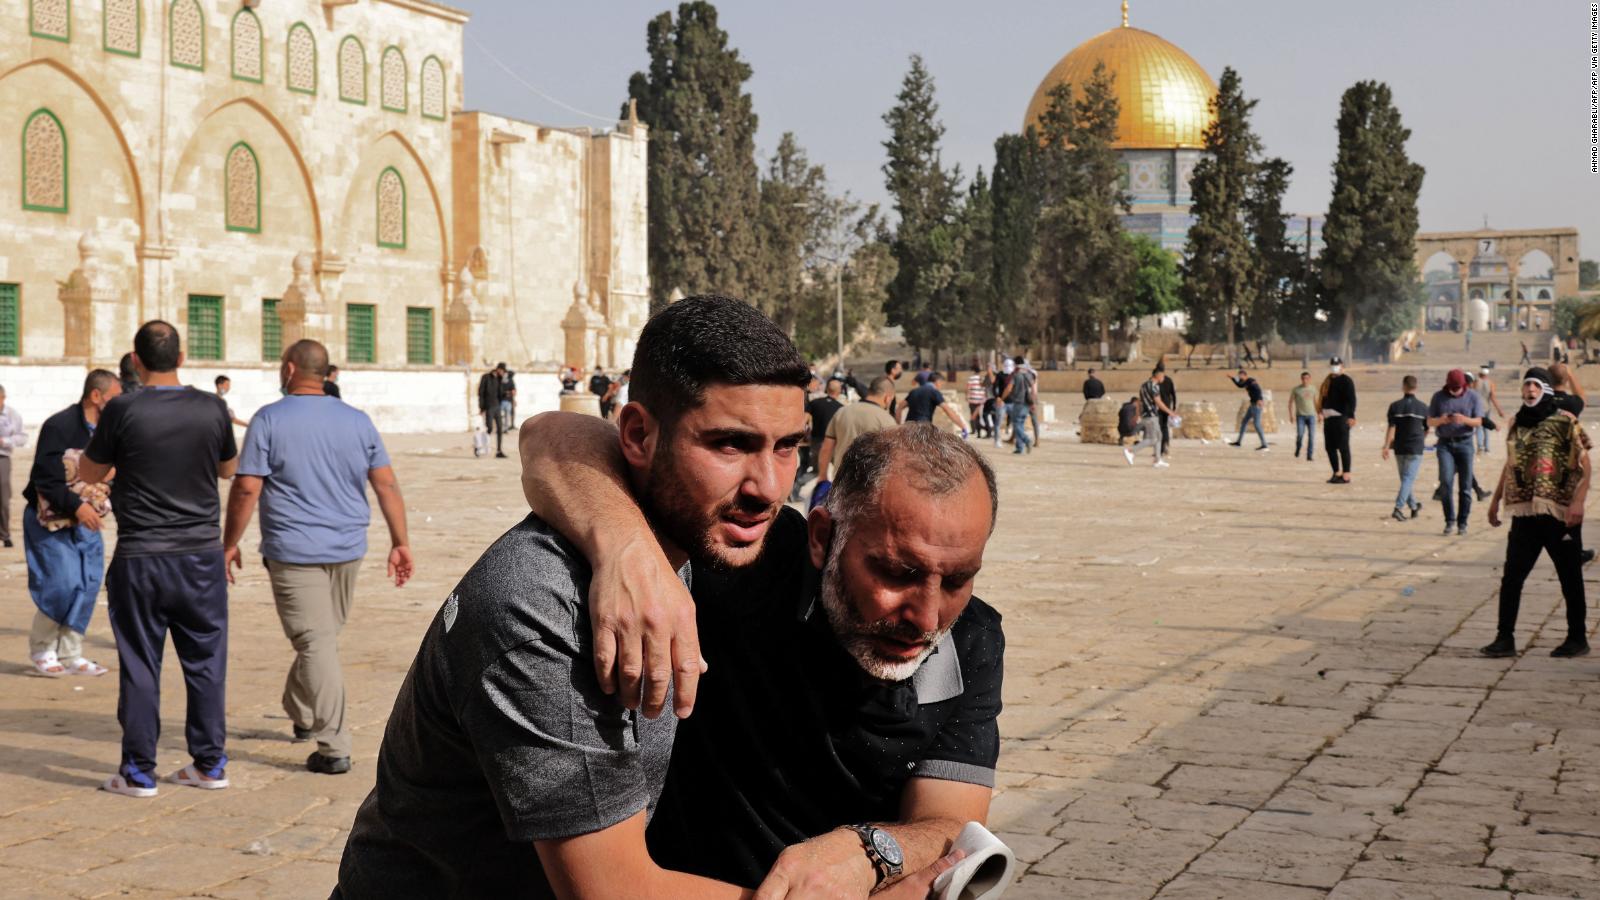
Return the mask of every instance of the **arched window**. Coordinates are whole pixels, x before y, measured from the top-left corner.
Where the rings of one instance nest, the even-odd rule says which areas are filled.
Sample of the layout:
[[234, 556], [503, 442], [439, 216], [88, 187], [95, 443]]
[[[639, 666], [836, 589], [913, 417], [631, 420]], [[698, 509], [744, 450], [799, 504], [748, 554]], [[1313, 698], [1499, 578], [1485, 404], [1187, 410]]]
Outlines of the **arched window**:
[[204, 16], [197, 0], [173, 0], [169, 10], [169, 36], [172, 66], [203, 71], [205, 62], [205, 25]]
[[406, 112], [408, 108], [408, 76], [406, 64], [402, 51], [398, 47], [390, 46], [384, 50], [381, 59], [380, 79], [381, 83], [381, 104], [384, 109], [393, 111]]
[[402, 177], [394, 167], [388, 167], [381, 172], [377, 184], [376, 240], [379, 247], [402, 248], [406, 246], [407, 233], [406, 214], [406, 192]]
[[346, 36], [341, 43], [339, 53], [339, 90], [341, 100], [365, 105], [366, 101], [366, 60], [364, 47], [358, 39], [352, 36]]
[[444, 68], [441, 62], [434, 56], [429, 56], [423, 62], [421, 70], [421, 110], [424, 117], [442, 120], [446, 118], [446, 89]]
[[297, 22], [289, 29], [286, 45], [286, 54], [287, 88], [292, 91], [315, 95], [318, 83], [317, 72], [317, 51], [314, 37], [309, 27], [302, 22]]
[[224, 192], [225, 202], [225, 226], [227, 231], [257, 233], [261, 231], [260, 180], [259, 162], [252, 148], [242, 140], [231, 147], [226, 160]]
[[142, 15], [139, 0], [106, 0], [103, 7], [103, 47], [108, 52], [137, 57], [141, 54], [142, 34]]
[[71, 23], [70, 0], [30, 0], [29, 28], [32, 36], [62, 41], [69, 41]]
[[1537, 299], [1542, 300], [1547, 300], [1551, 299], [1551, 292], [1547, 289], [1540, 289], [1537, 295]]
[[47, 212], [65, 213], [68, 208], [68, 147], [65, 132], [59, 120], [50, 110], [41, 108], [30, 115], [24, 125], [22, 147], [23, 209]]
[[240, 8], [232, 20], [232, 75], [237, 79], [259, 83], [263, 81], [264, 59], [264, 44], [262, 28], [259, 20], [250, 8]]

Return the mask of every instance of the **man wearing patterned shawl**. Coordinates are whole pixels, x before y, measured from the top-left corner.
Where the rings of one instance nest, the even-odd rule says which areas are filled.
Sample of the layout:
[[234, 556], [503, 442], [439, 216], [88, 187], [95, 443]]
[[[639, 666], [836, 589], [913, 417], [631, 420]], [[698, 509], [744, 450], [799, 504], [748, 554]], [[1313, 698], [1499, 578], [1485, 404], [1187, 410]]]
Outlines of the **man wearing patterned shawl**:
[[1499, 527], [1501, 507], [1512, 519], [1501, 586], [1497, 637], [1480, 651], [1485, 657], [1509, 657], [1517, 653], [1513, 634], [1523, 586], [1541, 551], [1547, 552], [1555, 566], [1565, 600], [1568, 630], [1567, 639], [1550, 654], [1556, 657], [1579, 657], [1589, 653], [1585, 625], [1586, 603], [1578, 542], [1572, 538], [1569, 527], [1581, 523], [1590, 479], [1589, 438], [1574, 416], [1558, 410], [1548, 370], [1537, 367], [1527, 370], [1522, 383], [1523, 406], [1509, 424], [1507, 461], [1489, 507], [1489, 525]]

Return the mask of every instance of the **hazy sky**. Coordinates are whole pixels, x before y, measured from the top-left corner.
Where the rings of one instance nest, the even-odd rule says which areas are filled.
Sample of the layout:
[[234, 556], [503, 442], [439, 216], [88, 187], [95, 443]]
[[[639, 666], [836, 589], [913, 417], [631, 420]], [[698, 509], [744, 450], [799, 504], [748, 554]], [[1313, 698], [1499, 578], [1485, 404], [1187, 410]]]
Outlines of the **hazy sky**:
[[[1390, 83], [1411, 136], [1409, 154], [1428, 169], [1420, 204], [1422, 230], [1493, 228], [1577, 226], [1586, 257], [1600, 258], [1600, 175], [1590, 174], [1590, 4], [1584, 0], [1518, 0], [1455, 0], [1343, 0], [1337, 3], [1252, 0], [1131, 0], [1131, 22], [1182, 47], [1216, 78], [1227, 64], [1239, 71], [1247, 95], [1260, 99], [1253, 120], [1268, 153], [1287, 158], [1296, 169], [1286, 204], [1291, 211], [1321, 213], [1329, 200], [1339, 94], [1358, 79], [1379, 79]], [[784, 131], [793, 131], [814, 162], [824, 164], [834, 184], [869, 202], [884, 201], [881, 114], [891, 105], [911, 53], [921, 53], [934, 77], [946, 132], [944, 157], [967, 171], [992, 168], [992, 143], [999, 134], [1019, 130], [1027, 102], [1049, 67], [1080, 42], [1119, 23], [1119, 0], [993, 0], [985, 3], [942, 0], [808, 0], [801, 2], [728, 0], [718, 3], [722, 25], [755, 73], [748, 84], [760, 121], [758, 153], [768, 155]], [[646, 65], [645, 26], [651, 16], [677, 5], [636, 0], [560, 3], [523, 0], [453, 0], [473, 14], [466, 40], [466, 106], [555, 125], [600, 124], [543, 99], [507, 75], [478, 47], [479, 42], [530, 84], [564, 104], [605, 118], [617, 114], [630, 74]]]

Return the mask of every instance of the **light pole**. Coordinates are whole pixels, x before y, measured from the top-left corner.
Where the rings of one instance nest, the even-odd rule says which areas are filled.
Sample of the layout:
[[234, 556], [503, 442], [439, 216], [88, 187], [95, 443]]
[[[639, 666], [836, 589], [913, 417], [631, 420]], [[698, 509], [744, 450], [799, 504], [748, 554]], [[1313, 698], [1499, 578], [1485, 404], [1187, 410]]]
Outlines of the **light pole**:
[[837, 371], [843, 372], [845, 368], [842, 296], [842, 271], [845, 263], [841, 260], [834, 263], [835, 298], [836, 302], [836, 321], [838, 361], [836, 367]]

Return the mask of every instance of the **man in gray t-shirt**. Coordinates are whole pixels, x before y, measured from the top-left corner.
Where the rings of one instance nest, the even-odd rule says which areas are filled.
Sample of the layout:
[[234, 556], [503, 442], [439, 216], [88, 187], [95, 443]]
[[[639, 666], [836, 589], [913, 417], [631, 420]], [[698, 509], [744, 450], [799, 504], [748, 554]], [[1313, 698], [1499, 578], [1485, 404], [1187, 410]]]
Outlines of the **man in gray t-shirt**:
[[[359, 810], [342, 858], [336, 897], [734, 897], [739, 892], [730, 885], [656, 867], [645, 845], [645, 824], [660, 794], [676, 726], [673, 717], [650, 719], [601, 687], [586, 606], [591, 571], [582, 556], [535, 517], [529, 517], [490, 547], [445, 600], [428, 630], [388, 720], [374, 789]], [[655, 315], [640, 334], [632, 367], [631, 402], [619, 413], [619, 461], [648, 512], [646, 519], [672, 569], [687, 579], [689, 560], [729, 570], [755, 563], [788, 494], [798, 445], [804, 434], [803, 399], [810, 371], [784, 333], [747, 303], [727, 298], [701, 297], [680, 301]], [[621, 522], [598, 509], [588, 524], [601, 530], [637, 525], [638, 512]], [[678, 661], [680, 669], [700, 665], [697, 652]]]

